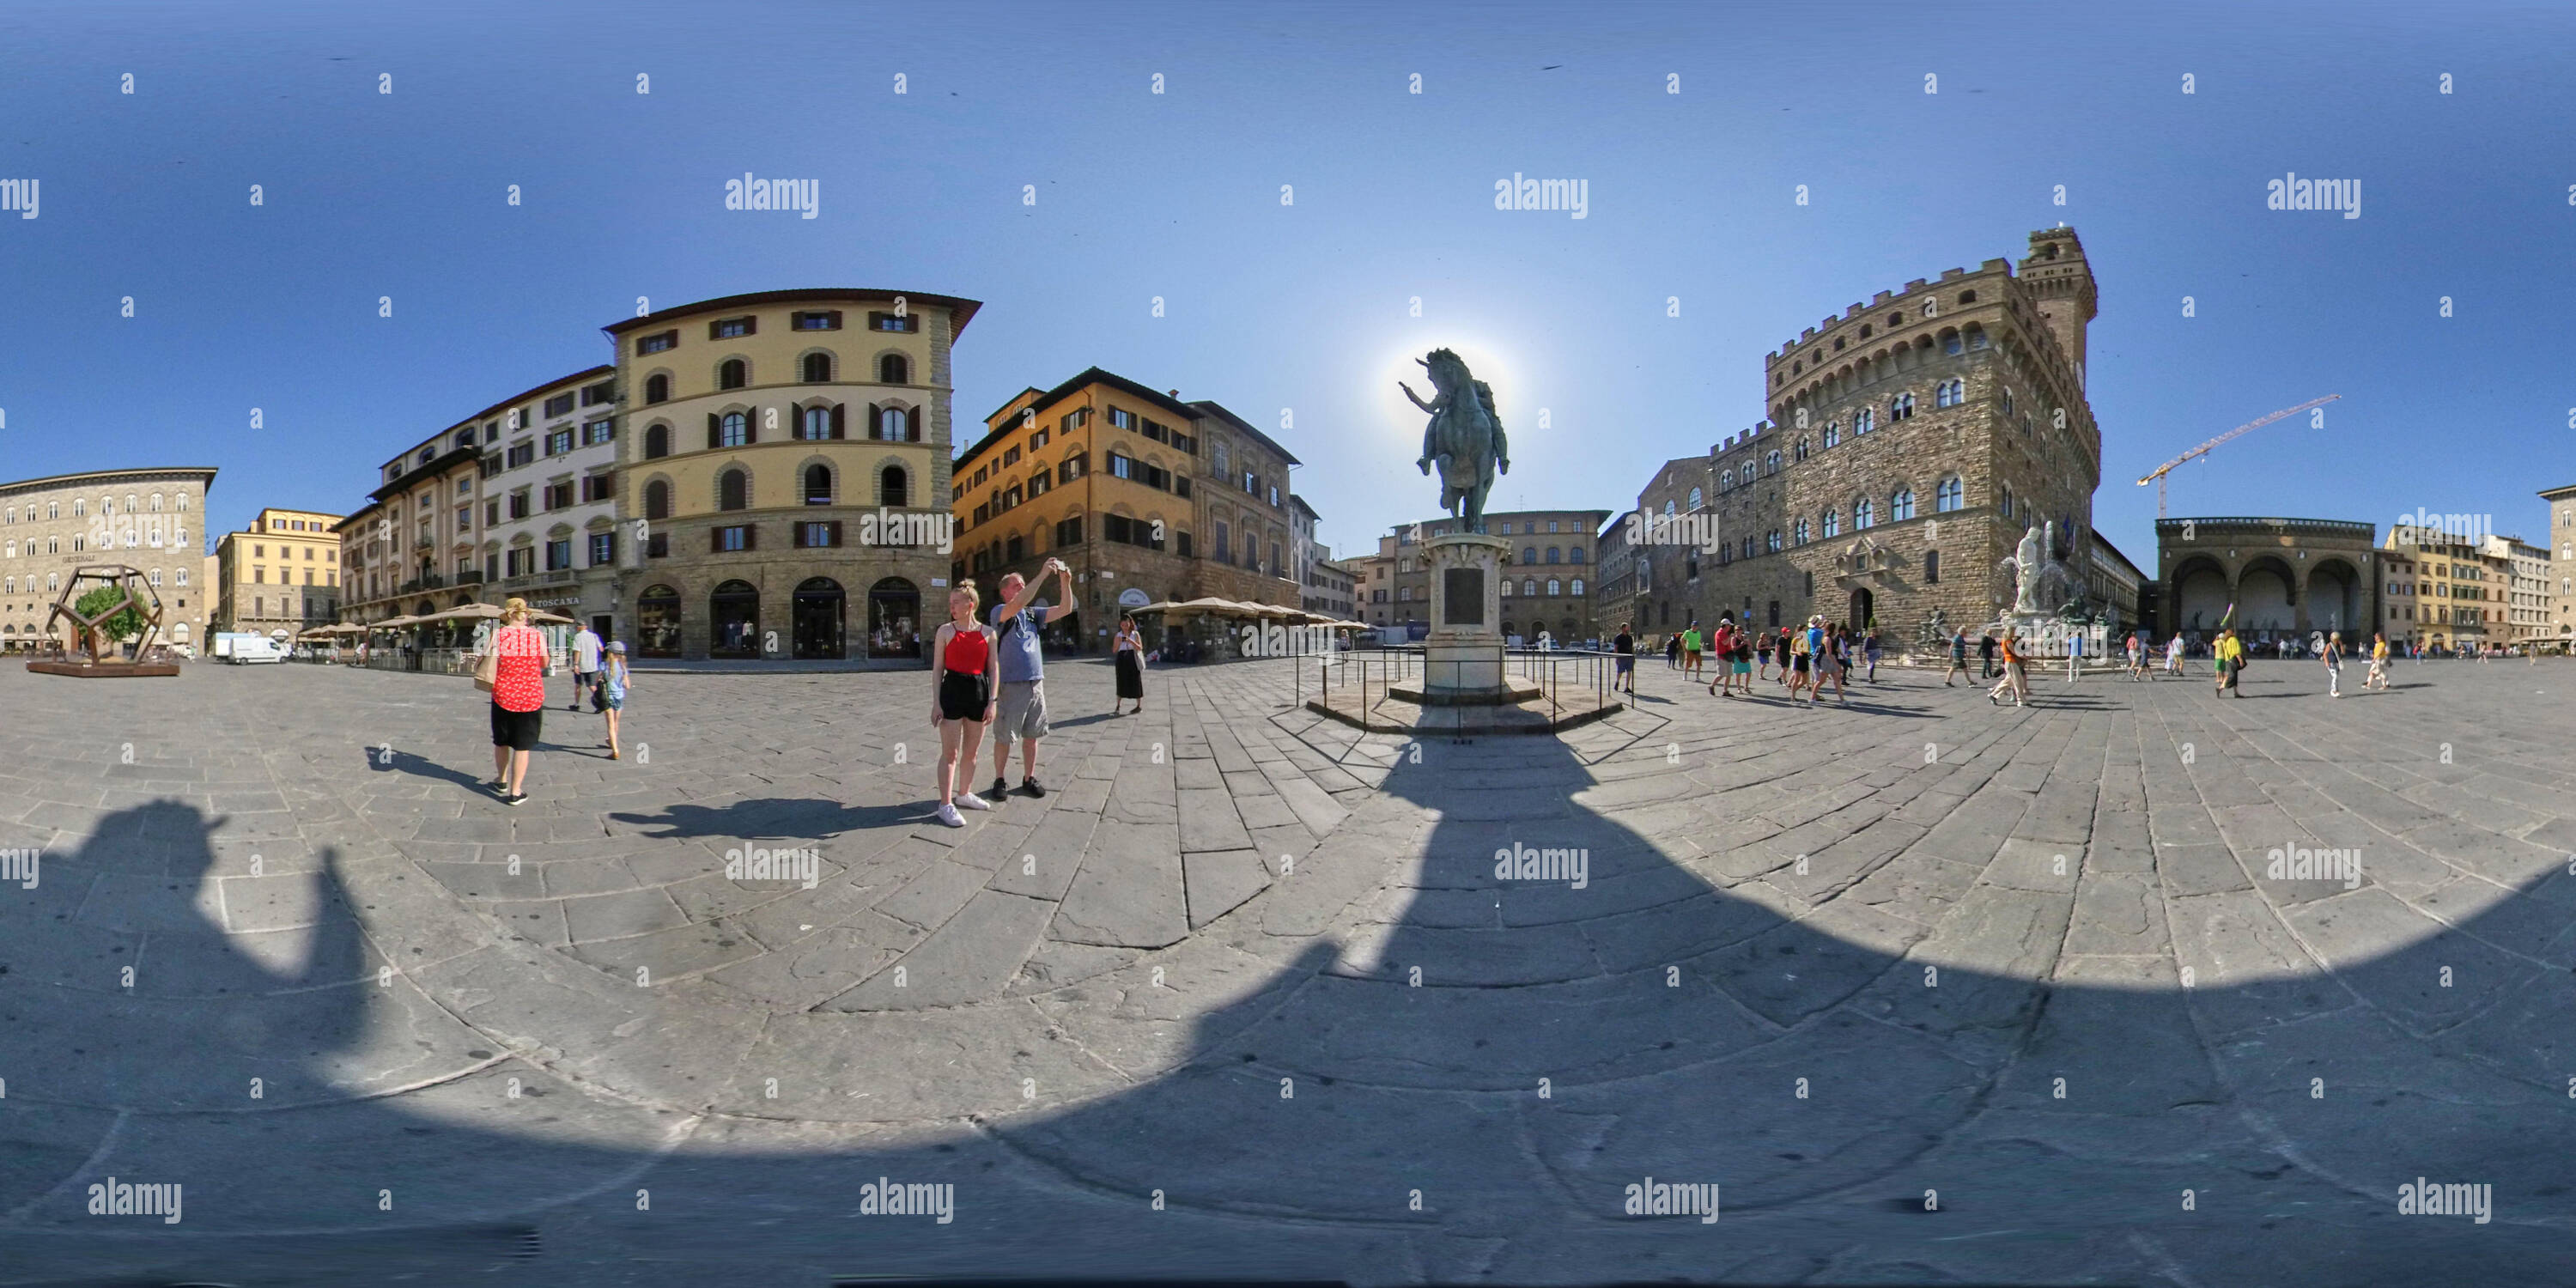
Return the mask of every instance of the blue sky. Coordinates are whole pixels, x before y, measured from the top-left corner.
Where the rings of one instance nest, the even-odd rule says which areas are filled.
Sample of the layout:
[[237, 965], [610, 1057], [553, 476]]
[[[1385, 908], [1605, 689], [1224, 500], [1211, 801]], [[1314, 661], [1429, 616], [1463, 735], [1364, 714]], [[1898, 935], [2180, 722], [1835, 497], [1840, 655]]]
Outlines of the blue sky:
[[[212, 521], [236, 528], [260, 505], [347, 511], [398, 449], [506, 395], [608, 358], [601, 324], [700, 297], [804, 285], [888, 286], [984, 300], [956, 351], [956, 410], [966, 429], [1024, 385], [1048, 386], [1091, 364], [1236, 409], [1307, 461], [1295, 478], [1345, 552], [1436, 508], [1436, 487], [1409, 468], [1422, 425], [1391, 384], [1428, 347], [1459, 345], [1496, 386], [1515, 454], [1495, 508], [1629, 505], [1653, 468], [1761, 418], [1761, 355], [1850, 303], [1946, 268], [2022, 254], [2031, 228], [2075, 225], [2101, 281], [2089, 389], [2106, 447], [2096, 524], [2142, 565], [2152, 559], [2153, 490], [2131, 482], [2163, 459], [2265, 411], [2340, 392], [2323, 431], [2283, 421], [2176, 473], [2173, 512], [2391, 519], [2405, 510], [2494, 514], [2496, 530], [2547, 540], [2537, 488], [2572, 482], [2569, 270], [2576, 241], [2576, 101], [2562, 73], [2576, 30], [2569, 6], [2164, 6], [2117, 14], [2092, 5], [1197, 5], [145, 4], [86, 1], [0, 9], [0, 177], [40, 180], [40, 217], [0, 216], [0, 479], [142, 464], [217, 465]], [[723, 180], [746, 173], [820, 180], [819, 217], [724, 211]], [[2264, 181], [2290, 173], [2361, 181], [2361, 218], [2265, 210]], [[1493, 181], [1516, 173], [1587, 180], [1589, 217], [1493, 210]]]

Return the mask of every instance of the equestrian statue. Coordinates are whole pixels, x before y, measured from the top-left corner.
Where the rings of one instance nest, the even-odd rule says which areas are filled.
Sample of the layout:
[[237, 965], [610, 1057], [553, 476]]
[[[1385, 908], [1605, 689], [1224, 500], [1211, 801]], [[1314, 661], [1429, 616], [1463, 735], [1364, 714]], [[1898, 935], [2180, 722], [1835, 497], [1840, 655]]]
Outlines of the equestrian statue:
[[1461, 357], [1444, 347], [1417, 361], [1427, 369], [1438, 396], [1427, 403], [1400, 380], [1399, 386], [1417, 407], [1430, 415], [1418, 466], [1426, 475], [1438, 464], [1443, 508], [1461, 520], [1461, 532], [1483, 534], [1485, 503], [1498, 473], [1509, 473], [1508, 448], [1489, 385], [1474, 378]]

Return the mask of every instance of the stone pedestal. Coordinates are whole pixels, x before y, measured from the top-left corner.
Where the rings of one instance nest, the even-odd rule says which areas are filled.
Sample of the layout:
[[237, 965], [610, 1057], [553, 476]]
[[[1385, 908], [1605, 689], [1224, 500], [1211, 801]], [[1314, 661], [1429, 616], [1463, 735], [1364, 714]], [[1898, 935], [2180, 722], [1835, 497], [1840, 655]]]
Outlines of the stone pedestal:
[[1510, 544], [1498, 537], [1476, 534], [1444, 534], [1425, 543], [1431, 599], [1431, 628], [1424, 644], [1424, 673], [1420, 700], [1427, 705], [1487, 705], [1519, 701], [1526, 686], [1513, 686], [1506, 677], [1505, 644], [1499, 630], [1501, 569]]

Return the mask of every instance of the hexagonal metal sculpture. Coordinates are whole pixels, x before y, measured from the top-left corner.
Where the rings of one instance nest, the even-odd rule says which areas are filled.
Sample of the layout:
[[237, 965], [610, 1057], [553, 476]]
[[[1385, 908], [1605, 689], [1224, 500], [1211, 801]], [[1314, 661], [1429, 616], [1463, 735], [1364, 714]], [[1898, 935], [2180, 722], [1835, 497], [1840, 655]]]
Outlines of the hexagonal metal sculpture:
[[[65, 635], [55, 643], [56, 659], [31, 661], [26, 664], [30, 672], [90, 678], [124, 678], [178, 675], [178, 667], [158, 656], [158, 639], [163, 623], [163, 606], [143, 571], [120, 563], [77, 566], [47, 619], [46, 633], [51, 636], [61, 622]], [[112, 644], [102, 637], [105, 624], [130, 608], [142, 618], [144, 625], [136, 643], [135, 660], [130, 662], [108, 655]], [[122, 592], [114, 602], [87, 616], [76, 607], [84, 594], [101, 586], [113, 586]]]

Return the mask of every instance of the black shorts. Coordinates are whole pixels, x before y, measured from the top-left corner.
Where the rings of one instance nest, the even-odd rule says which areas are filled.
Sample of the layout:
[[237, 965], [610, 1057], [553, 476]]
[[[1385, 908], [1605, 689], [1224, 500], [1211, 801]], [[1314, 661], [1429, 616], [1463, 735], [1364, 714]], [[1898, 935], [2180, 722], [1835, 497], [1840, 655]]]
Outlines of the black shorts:
[[525, 712], [511, 712], [491, 702], [490, 713], [492, 744], [497, 747], [506, 747], [516, 751], [533, 751], [539, 742], [544, 708]]
[[1810, 655], [1804, 654], [1794, 654], [1792, 660], [1793, 668], [1796, 673], [1805, 674], [1810, 671]]
[[983, 675], [951, 671], [943, 674], [939, 691], [939, 702], [942, 719], [980, 722], [984, 720], [992, 699]]

